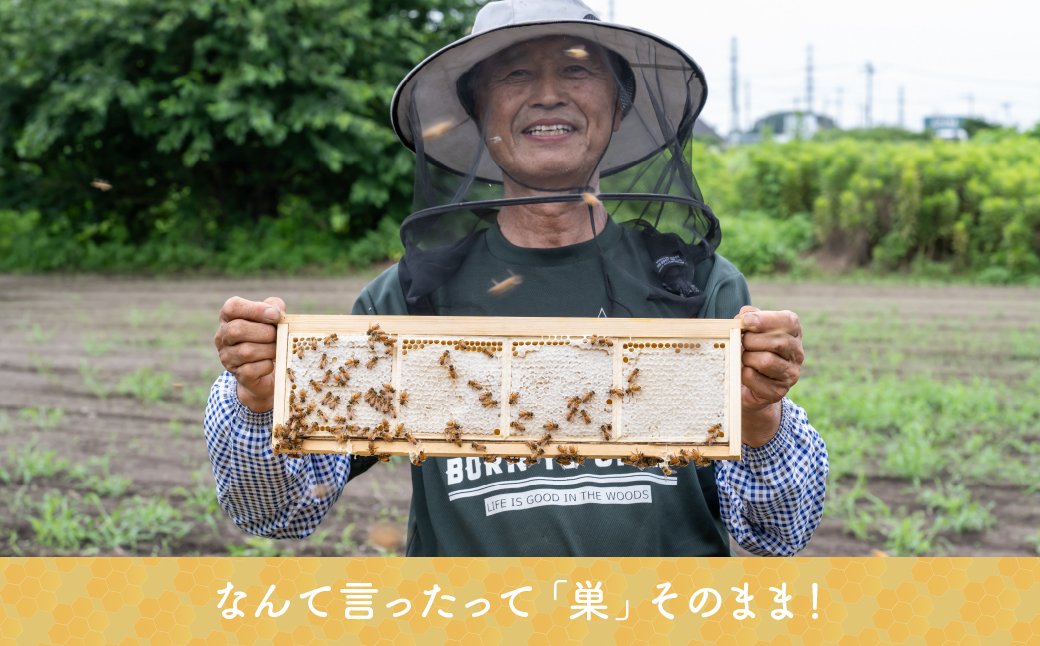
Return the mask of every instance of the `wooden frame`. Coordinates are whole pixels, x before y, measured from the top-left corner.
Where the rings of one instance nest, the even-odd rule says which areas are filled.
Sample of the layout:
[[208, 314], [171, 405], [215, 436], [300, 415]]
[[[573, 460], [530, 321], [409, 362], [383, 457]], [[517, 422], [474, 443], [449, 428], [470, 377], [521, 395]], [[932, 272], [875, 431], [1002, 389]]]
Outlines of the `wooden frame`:
[[[501, 341], [505, 349], [516, 340], [577, 338], [598, 335], [618, 343], [612, 351], [615, 387], [622, 383], [623, 349], [642, 340], [675, 340], [674, 348], [711, 343], [723, 350], [724, 366], [725, 438], [710, 443], [685, 441], [681, 438], [627, 441], [622, 437], [608, 441], [602, 439], [558, 440], [577, 449], [583, 458], [625, 458], [637, 453], [667, 459], [685, 449], [695, 450], [706, 459], [740, 459], [741, 450], [741, 398], [740, 379], [742, 322], [738, 319], [640, 319], [372, 316], [284, 315], [277, 326], [277, 350], [275, 368], [274, 425], [285, 424], [289, 416], [286, 372], [294, 338], [365, 334], [374, 325], [397, 341], [413, 336], [492, 337]], [[416, 429], [425, 434], [420, 447], [426, 456], [523, 457], [531, 453], [526, 442], [537, 438], [538, 432], [522, 436], [509, 433], [510, 407], [503, 401], [500, 428], [507, 431], [498, 437], [464, 434], [462, 447], [444, 438], [441, 429]], [[307, 436], [292, 451], [281, 447], [277, 438], [273, 440], [275, 453], [342, 453], [415, 456], [418, 448], [404, 438], [370, 440], [366, 437], [352, 436], [347, 442], [332, 435]], [[397, 389], [400, 385], [403, 342], [391, 345], [391, 383]], [[510, 393], [512, 352], [502, 351], [501, 393]], [[621, 430], [624, 407], [623, 401], [613, 406], [613, 428]], [[543, 457], [552, 459], [560, 456], [556, 439], [545, 445]], [[483, 444], [487, 450], [472, 449], [471, 440]], [[432, 433], [442, 434], [438, 440], [427, 436]]]

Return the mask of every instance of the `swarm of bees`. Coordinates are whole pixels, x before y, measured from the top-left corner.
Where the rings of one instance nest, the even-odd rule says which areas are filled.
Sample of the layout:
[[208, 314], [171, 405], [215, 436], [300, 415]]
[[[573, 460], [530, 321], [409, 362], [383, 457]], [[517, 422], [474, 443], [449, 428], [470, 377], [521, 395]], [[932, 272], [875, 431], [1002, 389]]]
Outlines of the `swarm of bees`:
[[679, 451], [678, 455], [671, 458], [668, 462], [669, 465], [674, 466], [685, 467], [689, 465], [691, 461], [698, 467], [709, 466], [710, 460], [705, 457], [696, 449], [690, 450], [684, 449]]
[[461, 436], [462, 432], [461, 426], [453, 419], [448, 421], [444, 430], [446, 437], [449, 442], [454, 442], [458, 447], [462, 446]]
[[640, 451], [637, 452], [625, 458], [622, 458], [622, 463], [628, 465], [643, 468], [655, 466], [664, 460], [659, 457], [645, 455]]
[[369, 404], [372, 408], [382, 413], [387, 414], [394, 418], [398, 417], [393, 402], [393, 388], [387, 389], [388, 384], [383, 384], [383, 386], [378, 392], [371, 386], [364, 396], [364, 401]]
[[594, 334], [590, 336], [588, 341], [590, 346], [612, 347], [613, 343], [610, 339]]
[[567, 401], [568, 412], [566, 414], [566, 419], [569, 423], [577, 416], [587, 424], [591, 424], [592, 420], [591, 415], [584, 409], [579, 408], [582, 404], [590, 402], [595, 394], [591, 389], [583, 395], [570, 397]]
[[572, 445], [568, 446], [558, 445], [557, 448], [559, 455], [555, 458], [555, 462], [564, 466], [569, 466], [572, 462], [580, 465], [584, 464], [585, 460], [583, 456], [579, 455], [577, 447]]

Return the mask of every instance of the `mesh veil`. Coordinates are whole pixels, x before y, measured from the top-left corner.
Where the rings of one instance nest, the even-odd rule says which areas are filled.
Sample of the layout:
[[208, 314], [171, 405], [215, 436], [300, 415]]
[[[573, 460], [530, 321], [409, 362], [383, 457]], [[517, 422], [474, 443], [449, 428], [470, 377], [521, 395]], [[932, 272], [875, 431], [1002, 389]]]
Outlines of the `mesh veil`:
[[[592, 176], [575, 186], [532, 186], [514, 178], [533, 194], [517, 198], [504, 198], [505, 171], [496, 164], [488, 147], [497, 144], [487, 130], [489, 106], [478, 108], [473, 97], [476, 69], [467, 62], [461, 65], [445, 64], [405, 80], [395, 97], [395, 124], [402, 139], [416, 154], [414, 210], [400, 228], [405, 251], [398, 270], [410, 312], [435, 315], [427, 296], [453, 278], [471, 248], [485, 230], [495, 226], [499, 210], [509, 205], [557, 202], [583, 202], [583, 193], [594, 192], [613, 222], [642, 233], [660, 283], [647, 286], [653, 298], [695, 303], [694, 313], [704, 298], [692, 283], [693, 267], [714, 253], [722, 239], [718, 220], [703, 198], [684, 152], [706, 95], [702, 70], [674, 48], [647, 38], [634, 39], [610, 29], [592, 29], [577, 23], [559, 23], [540, 29], [536, 38], [513, 35], [516, 42], [550, 38], [546, 43], [558, 43], [553, 34], [581, 40], [585, 50], [607, 62], [614, 81], [615, 112], [621, 111], [621, 126], [603, 150], [598, 150], [598, 190]], [[599, 253], [613, 316], [624, 315], [628, 308], [614, 298], [607, 269], [611, 259]], [[595, 235], [602, 232], [589, 205], [589, 216]], [[489, 53], [487, 60], [501, 55], [505, 48]]]

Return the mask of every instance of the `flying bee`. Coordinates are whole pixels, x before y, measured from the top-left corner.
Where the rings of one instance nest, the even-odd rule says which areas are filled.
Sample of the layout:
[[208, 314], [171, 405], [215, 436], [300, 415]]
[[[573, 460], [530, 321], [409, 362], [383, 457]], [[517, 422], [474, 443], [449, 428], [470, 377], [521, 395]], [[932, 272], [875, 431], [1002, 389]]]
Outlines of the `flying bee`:
[[510, 405], [515, 405], [518, 401], [519, 396], [519, 392], [515, 392], [511, 393], [508, 400]]
[[532, 412], [528, 411], [520, 411], [518, 414], [518, 418], [522, 420], [526, 419], [528, 420], [533, 419], [534, 416]]
[[375, 367], [377, 363], [381, 358], [382, 357], [377, 356], [373, 356], [366, 364], [366, 368], [371, 369]]
[[453, 379], [457, 379], [458, 376], [456, 371], [453, 365], [449, 365], [448, 370], [449, 378]]
[[525, 426], [521, 423], [517, 421], [512, 421], [510, 424], [511, 427], [515, 429], [519, 432], [525, 432]]
[[318, 416], [322, 421], [324, 423], [328, 423], [329, 419], [326, 414], [322, 410], [318, 409], [316, 412]]
[[486, 452], [487, 448], [485, 444], [480, 444], [473, 442], [472, 444], [471, 442], [471, 447], [475, 450], [481, 452]]
[[511, 276], [499, 282], [492, 280], [493, 286], [489, 289], [487, 293], [494, 296], [501, 296], [505, 294], [521, 284], [523, 281], [523, 277], [510, 272]]
[[581, 60], [589, 58], [589, 53], [585, 50], [584, 46], [579, 45], [563, 51], [569, 57]]
[[583, 408], [580, 412], [582, 418], [587, 425], [592, 423], [592, 419], [589, 413], [584, 409]]
[[438, 361], [439, 365], [444, 366], [448, 365], [449, 356], [449, 351], [445, 350]]
[[641, 369], [637, 368], [630, 373], [630, 374], [627, 379], [628, 383], [632, 383], [639, 373]]
[[488, 347], [486, 346], [481, 348], [481, 352], [482, 352], [487, 356], [491, 358], [495, 358], [494, 352]]
[[595, 391], [589, 390], [585, 395], [581, 397], [581, 403], [589, 403], [595, 395]]
[[401, 406], [406, 406], [408, 401], [408, 395], [407, 391], [402, 391], [399, 396], [399, 401]]
[[449, 120], [438, 123], [427, 128], [422, 131], [422, 135], [423, 139], [434, 139], [443, 135], [452, 129], [456, 125], [454, 121]]
[[412, 461], [413, 464], [420, 467], [425, 460], [426, 458], [424, 451], [420, 451]]
[[481, 391], [486, 387], [480, 383], [475, 380], [469, 380], [467, 385], [475, 390]]
[[295, 382], [295, 375], [294, 371], [290, 368], [286, 368], [286, 373], [291, 382]]
[[323, 353], [319, 362], [318, 366], [319, 370], [324, 370], [328, 362], [327, 354]]
[[90, 184], [92, 187], [100, 189], [102, 192], [106, 192], [112, 188], [112, 185], [108, 182], [104, 180], [100, 179], [94, 179]]
[[385, 384], [382, 384], [384, 389], [391, 394], [396, 392], [395, 388], [392, 385], [384, 383]]
[[320, 384], [315, 380], [311, 379], [309, 383], [314, 390], [319, 393], [322, 392], [322, 388]]
[[356, 367], [360, 365], [360, 360], [356, 358], [352, 358], [345, 361], [345, 367], [350, 368]]
[[610, 431], [612, 430], [612, 424], [605, 424], [600, 426], [600, 430], [603, 436], [606, 441], [611, 441], [611, 435]]

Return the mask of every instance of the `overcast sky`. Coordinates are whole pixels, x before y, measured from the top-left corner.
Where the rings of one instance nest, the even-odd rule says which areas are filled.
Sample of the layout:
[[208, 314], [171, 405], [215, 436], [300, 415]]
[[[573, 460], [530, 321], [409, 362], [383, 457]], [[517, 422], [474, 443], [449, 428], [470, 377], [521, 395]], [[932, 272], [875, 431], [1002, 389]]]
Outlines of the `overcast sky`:
[[[783, 2], [756, 0], [701, 1], [697, 0], [615, 0], [615, 21], [651, 31], [686, 49], [706, 72], [710, 96], [701, 117], [724, 134], [731, 128], [730, 40], [738, 38], [739, 103], [741, 126], [747, 123], [745, 83], [750, 83], [750, 115], [753, 120], [773, 111], [805, 107], [807, 46], [812, 43], [815, 72], [813, 109], [835, 117], [844, 128], [863, 125], [866, 90], [865, 65], [870, 61], [874, 68], [873, 123], [898, 124], [899, 87], [905, 90], [905, 126], [913, 130], [922, 130], [924, 117], [932, 114], [965, 115], [970, 111], [986, 119], [1028, 127], [1040, 121], [1040, 0], [1011, 0], [967, 1], [875, 0], [868, 2], [793, 0]], [[607, 20], [609, 0], [585, 0], [602, 18]], [[837, 106], [839, 89], [843, 91], [840, 113]]]

